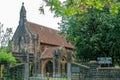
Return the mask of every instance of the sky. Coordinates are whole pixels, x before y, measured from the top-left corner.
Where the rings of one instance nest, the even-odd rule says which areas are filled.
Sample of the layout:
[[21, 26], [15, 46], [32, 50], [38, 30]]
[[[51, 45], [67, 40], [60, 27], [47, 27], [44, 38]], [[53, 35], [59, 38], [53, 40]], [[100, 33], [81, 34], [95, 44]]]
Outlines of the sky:
[[3, 25], [4, 30], [6, 27], [11, 28], [13, 28], [13, 31], [14, 33], [19, 23], [19, 15], [22, 4], [23, 1], [24, 3], [24, 5], [26, 9], [26, 12], [27, 20], [31, 22], [46, 26], [47, 27], [53, 28], [54, 29], [58, 29], [59, 25], [58, 26], [58, 21], [59, 23], [61, 19], [59, 18], [54, 18], [53, 15], [49, 10], [49, 8], [46, 8], [45, 11], [45, 15], [41, 14], [40, 15], [39, 8], [42, 3], [42, 0], [0, 0], [0, 23], [4, 24]]

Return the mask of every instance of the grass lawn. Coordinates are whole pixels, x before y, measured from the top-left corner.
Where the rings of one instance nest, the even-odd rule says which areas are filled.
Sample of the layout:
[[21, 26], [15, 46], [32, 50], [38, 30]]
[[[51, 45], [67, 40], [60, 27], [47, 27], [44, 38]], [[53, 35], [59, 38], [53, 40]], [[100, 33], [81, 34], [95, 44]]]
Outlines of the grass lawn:
[[48, 80], [67, 80], [67, 78], [51, 78]]
[[46, 77], [44, 78], [36, 77], [37, 78], [35, 79], [35, 76], [33, 79], [33, 77], [29, 79], [31, 80], [67, 80], [67, 78], [52, 78], [50, 77], [49, 79]]

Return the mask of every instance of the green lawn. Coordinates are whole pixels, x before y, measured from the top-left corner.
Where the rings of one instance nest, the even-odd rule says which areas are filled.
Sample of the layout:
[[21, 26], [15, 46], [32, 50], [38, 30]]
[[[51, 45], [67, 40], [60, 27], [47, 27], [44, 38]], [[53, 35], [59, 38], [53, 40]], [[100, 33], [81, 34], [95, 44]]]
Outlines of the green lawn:
[[46, 77], [44, 78], [36, 77], [37, 78], [35, 79], [35, 76], [33, 79], [33, 77], [29, 79], [31, 80], [67, 80], [67, 78], [52, 78], [50, 77], [49, 79]]
[[65, 78], [51, 78], [48, 80], [68, 80]]

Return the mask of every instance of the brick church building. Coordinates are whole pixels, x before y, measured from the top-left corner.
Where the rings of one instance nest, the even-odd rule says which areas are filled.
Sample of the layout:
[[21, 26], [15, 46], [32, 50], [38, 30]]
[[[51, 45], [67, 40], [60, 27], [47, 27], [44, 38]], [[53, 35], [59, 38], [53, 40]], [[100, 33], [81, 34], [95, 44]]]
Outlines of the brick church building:
[[59, 31], [46, 27], [45, 26], [36, 24], [37, 23], [29, 22], [26, 18], [26, 10], [23, 3], [21, 7], [20, 13], [20, 17], [18, 26], [13, 36], [12, 41], [12, 51], [14, 56], [15, 56], [18, 63], [29, 63], [30, 65], [30, 71], [31, 75], [38, 74], [36, 75], [42, 76], [46, 76], [46, 73], [49, 73], [51, 77], [52, 76], [62, 76], [66, 74], [67, 70], [67, 61], [71, 59], [72, 62], [74, 58], [73, 49], [74, 51], [72, 44], [66, 41], [65, 36], [66, 35], [60, 34], [59, 35]]

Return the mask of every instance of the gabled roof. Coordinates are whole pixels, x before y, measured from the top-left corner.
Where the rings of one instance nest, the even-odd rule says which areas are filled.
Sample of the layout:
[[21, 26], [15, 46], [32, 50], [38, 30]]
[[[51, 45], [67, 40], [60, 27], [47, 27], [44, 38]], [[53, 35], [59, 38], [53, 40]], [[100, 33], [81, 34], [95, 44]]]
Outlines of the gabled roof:
[[63, 46], [69, 48], [73, 48], [72, 44], [67, 42], [65, 38], [65, 36], [59, 34], [59, 31], [58, 31], [54, 29], [50, 28], [40, 25], [30, 22], [27, 21], [26, 24], [27, 28], [28, 26], [34, 34], [38, 34], [38, 42], [52, 45], [59, 46]]
[[54, 52], [55, 48], [46, 48], [41, 55], [41, 59], [52, 58], [53, 58], [53, 50]]
[[[60, 50], [62, 48], [60, 47], [48, 47], [50, 48], [46, 48], [41, 54], [41, 59], [53, 58], [54, 56], [54, 51], [56, 50]], [[59, 53], [59, 55], [60, 55], [60, 54]]]

